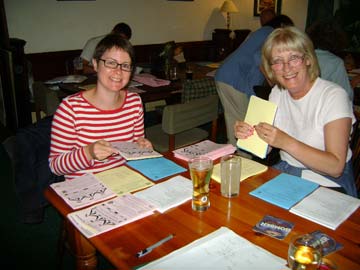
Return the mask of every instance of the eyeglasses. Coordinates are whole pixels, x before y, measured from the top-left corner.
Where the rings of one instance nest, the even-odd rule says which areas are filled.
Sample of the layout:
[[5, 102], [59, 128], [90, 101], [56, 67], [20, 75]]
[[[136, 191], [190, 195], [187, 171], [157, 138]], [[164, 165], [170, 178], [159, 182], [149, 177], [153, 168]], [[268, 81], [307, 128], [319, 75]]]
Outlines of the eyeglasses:
[[298, 55], [292, 55], [287, 62], [285, 62], [282, 60], [276, 60], [271, 63], [271, 66], [273, 70], [278, 71], [283, 70], [283, 69], [286, 63], [288, 66], [289, 67], [294, 68], [302, 64], [305, 57], [305, 55], [300, 56]]
[[120, 64], [113, 60], [109, 59], [101, 59], [99, 60], [104, 62], [104, 66], [111, 69], [117, 69], [118, 65], [122, 71], [131, 72], [133, 68], [133, 66], [132, 65], [128, 63], [124, 63]]

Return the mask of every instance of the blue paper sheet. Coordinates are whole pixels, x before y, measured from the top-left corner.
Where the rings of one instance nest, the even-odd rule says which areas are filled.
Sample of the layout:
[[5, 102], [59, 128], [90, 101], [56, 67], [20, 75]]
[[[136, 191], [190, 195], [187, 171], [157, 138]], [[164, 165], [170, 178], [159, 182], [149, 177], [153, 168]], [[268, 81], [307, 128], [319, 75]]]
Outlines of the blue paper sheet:
[[139, 160], [131, 161], [127, 162], [128, 166], [138, 171], [150, 179], [154, 181], [173, 175], [186, 171], [186, 169], [178, 165], [172, 161], [163, 157], [158, 158], [154, 158]]
[[316, 189], [319, 185], [315, 183], [296, 176], [291, 175], [283, 173], [262, 185], [256, 189], [250, 192], [250, 194], [261, 199], [278, 206], [288, 210], [294, 205]]

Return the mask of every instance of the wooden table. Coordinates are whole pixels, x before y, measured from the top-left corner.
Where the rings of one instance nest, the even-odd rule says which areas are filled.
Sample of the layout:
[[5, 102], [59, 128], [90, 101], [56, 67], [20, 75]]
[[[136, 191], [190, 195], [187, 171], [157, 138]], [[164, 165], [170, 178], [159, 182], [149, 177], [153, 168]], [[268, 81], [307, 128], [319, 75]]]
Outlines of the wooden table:
[[[145, 91], [144, 93], [140, 93], [143, 103], [161, 100], [166, 100], [168, 104], [172, 104], [181, 102], [181, 92], [185, 78], [185, 68], [178, 68], [178, 79], [171, 82], [169, 85], [157, 87], [153, 87], [145, 85], [140, 86], [136, 87]], [[89, 75], [88, 79], [83, 82], [79, 84], [65, 83], [59, 84], [60, 92], [59, 91], [60, 99], [70, 94], [76, 93], [81, 90], [80, 87], [84, 85], [95, 84], [97, 77], [94, 75]], [[189, 63], [187, 67], [190, 67], [193, 72], [193, 79], [198, 79], [206, 77], [206, 74], [215, 69], [210, 67], [204, 66], [194, 63]]]
[[[268, 203], [250, 195], [249, 192], [280, 173], [270, 167], [266, 172], [249, 178], [241, 182], [240, 197], [229, 199], [221, 196], [219, 184], [213, 181], [210, 195], [211, 207], [205, 212], [196, 212], [191, 209], [191, 200], [162, 214], [157, 213], [132, 223], [89, 239], [84, 238], [78, 230], [74, 228], [70, 222], [66, 222], [66, 229], [69, 236], [70, 243], [77, 260], [77, 269], [96, 269], [97, 260], [95, 251], [98, 251], [112, 263], [115, 268], [128, 269], [152, 261], [186, 245], [193, 241], [214, 231], [222, 226], [226, 226], [241, 236], [262, 247], [276, 255], [286, 259], [289, 242], [293, 235], [308, 233], [316, 230], [320, 230], [334, 238], [344, 246], [344, 248], [325, 257], [335, 262], [339, 269], [360, 269], [360, 208], [334, 231], [293, 214], [288, 211]], [[295, 226], [289, 235], [283, 240], [279, 240], [253, 232], [252, 228], [266, 213], [293, 222]], [[64, 218], [73, 210], [50, 188], [45, 190], [45, 196]], [[136, 258], [135, 253], [149, 246], [170, 234], [175, 234], [175, 238], [156, 248], [149, 254], [141, 258]], [[170, 153], [167, 157], [187, 168], [186, 163], [174, 158]], [[184, 176], [190, 178], [189, 174], [185, 171]]]

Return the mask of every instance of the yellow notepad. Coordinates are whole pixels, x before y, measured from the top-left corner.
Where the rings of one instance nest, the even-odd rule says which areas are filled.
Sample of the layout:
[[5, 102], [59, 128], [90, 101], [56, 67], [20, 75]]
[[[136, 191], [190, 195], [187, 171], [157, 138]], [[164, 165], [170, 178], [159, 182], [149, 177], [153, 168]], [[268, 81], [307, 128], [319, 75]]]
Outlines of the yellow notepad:
[[122, 195], [128, 193], [148, 187], [149, 187], [155, 184], [140, 174], [129, 168], [125, 166], [121, 166], [116, 168], [104, 171], [97, 174], [96, 173], [96, 177], [109, 188], [113, 191], [119, 195]]
[[[265, 122], [271, 124], [273, 124], [277, 108], [276, 104], [266, 100], [259, 98], [255, 96], [251, 96], [247, 111], [245, 118], [245, 122], [251, 125], [256, 125], [261, 122]], [[267, 153], [268, 145], [265, 141], [263, 141], [257, 134], [254, 130], [254, 134], [246, 139], [238, 139], [237, 144], [238, 147], [255, 155], [261, 158], [265, 158]]]
[[[242, 181], [246, 179], [251, 176], [265, 172], [268, 168], [268, 167], [262, 164], [252, 160], [245, 158], [241, 158], [241, 174], [240, 181]], [[216, 182], [221, 183], [221, 164], [219, 163], [213, 167], [213, 172], [211, 178], [215, 180]]]

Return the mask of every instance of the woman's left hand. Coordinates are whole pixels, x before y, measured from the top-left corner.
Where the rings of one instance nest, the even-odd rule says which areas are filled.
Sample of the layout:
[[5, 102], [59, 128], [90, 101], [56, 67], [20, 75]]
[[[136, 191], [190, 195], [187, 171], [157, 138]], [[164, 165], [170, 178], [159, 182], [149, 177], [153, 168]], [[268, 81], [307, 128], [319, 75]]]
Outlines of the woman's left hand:
[[142, 148], [148, 148], [153, 149], [152, 143], [148, 140], [144, 138], [139, 138], [137, 141], [138, 145]]
[[284, 149], [283, 146], [286, 145], [286, 141], [289, 136], [285, 133], [279, 129], [267, 123], [262, 122], [255, 126], [255, 129], [259, 137], [271, 146], [276, 148], [283, 149]]

